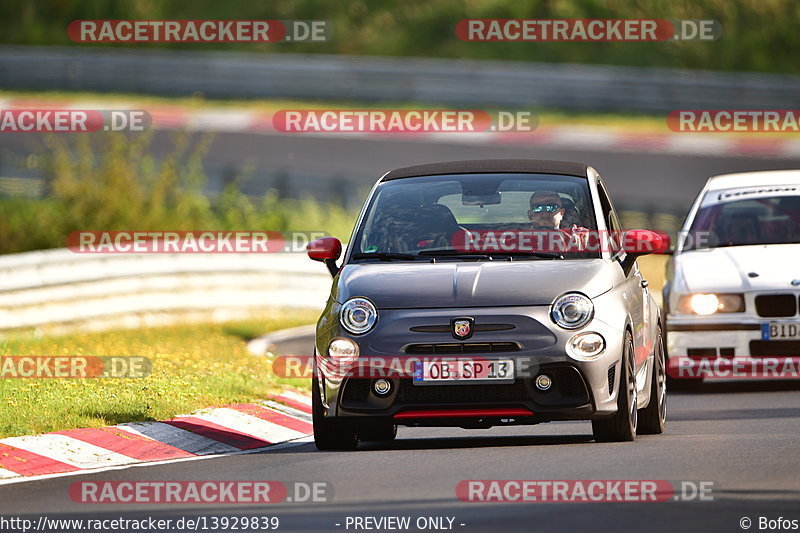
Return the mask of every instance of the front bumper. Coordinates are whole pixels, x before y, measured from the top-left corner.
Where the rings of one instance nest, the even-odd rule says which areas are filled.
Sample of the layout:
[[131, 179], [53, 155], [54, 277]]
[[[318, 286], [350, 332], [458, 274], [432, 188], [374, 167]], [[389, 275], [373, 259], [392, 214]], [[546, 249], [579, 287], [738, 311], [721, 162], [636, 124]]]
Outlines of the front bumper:
[[696, 317], [669, 314], [667, 318], [667, 350], [669, 357], [685, 356], [692, 357], [740, 357], [795, 356], [800, 355], [800, 342], [792, 340], [770, 340], [764, 329], [771, 322], [800, 325], [799, 319], [773, 319], [757, 317], [733, 318], [716, 316], [706, 317]]
[[[389, 369], [378, 377], [389, 376], [392, 381], [391, 393], [381, 398], [373, 390], [375, 374], [330, 379], [321, 375], [322, 400], [326, 417], [384, 419], [407, 425], [425, 425], [486, 426], [504, 423], [528, 424], [556, 420], [585, 420], [613, 415], [616, 411], [623, 333], [595, 317], [589, 324], [577, 331], [562, 330], [551, 323], [546, 305], [529, 307], [446, 309], [382, 310], [379, 322], [373, 331], [361, 336], [351, 336], [337, 326], [317, 332], [317, 354], [324, 354], [330, 339], [347, 336], [358, 344], [361, 360], [402, 361], [408, 358], [419, 360], [427, 357], [419, 353], [408, 353], [411, 346], [510, 343], [518, 345], [514, 351], [501, 353], [477, 352], [450, 354], [432, 353], [433, 358], [451, 357], [490, 360], [513, 359], [517, 376], [512, 384], [479, 383], [414, 385], [408, 375], [391, 377]], [[577, 361], [566, 354], [566, 343], [573, 335], [584, 331], [592, 331], [602, 334], [606, 341], [605, 351], [593, 361]], [[456, 315], [474, 317], [476, 326], [503, 324], [510, 327], [504, 330], [486, 331], [477, 330], [468, 341], [458, 341], [447, 331], [419, 331], [419, 326], [445, 325]], [[536, 389], [533, 381], [540, 373], [547, 373], [553, 380], [553, 387], [545, 393]], [[423, 411], [441, 412], [443, 416], [430, 416]], [[499, 409], [497, 416], [490, 414], [492, 409]]]
[[[800, 340], [770, 340], [765, 328], [771, 323], [800, 325], [797, 319], [787, 318], [739, 317], [724, 317], [720, 316], [698, 317], [683, 315], [668, 315], [666, 320], [668, 365], [671, 376], [676, 378], [697, 377], [699, 372], [709, 371], [703, 375], [709, 379], [727, 379], [737, 377], [749, 377], [753, 379], [763, 379], [773, 377], [784, 377], [769, 373], [769, 364], [776, 366], [775, 360], [800, 357]], [[767, 364], [767, 372], [759, 367]]]

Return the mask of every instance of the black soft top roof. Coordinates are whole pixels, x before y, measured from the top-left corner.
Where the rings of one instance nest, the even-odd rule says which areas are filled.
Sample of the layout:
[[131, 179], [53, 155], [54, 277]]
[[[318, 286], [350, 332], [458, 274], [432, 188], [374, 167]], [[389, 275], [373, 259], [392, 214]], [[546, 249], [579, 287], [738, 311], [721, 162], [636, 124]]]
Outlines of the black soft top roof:
[[564, 175], [582, 177], [587, 177], [587, 165], [580, 163], [547, 160], [519, 159], [500, 159], [492, 160], [481, 160], [454, 161], [411, 166], [393, 170], [384, 175], [380, 181], [386, 181], [403, 178], [452, 174], [501, 173], [535, 173]]

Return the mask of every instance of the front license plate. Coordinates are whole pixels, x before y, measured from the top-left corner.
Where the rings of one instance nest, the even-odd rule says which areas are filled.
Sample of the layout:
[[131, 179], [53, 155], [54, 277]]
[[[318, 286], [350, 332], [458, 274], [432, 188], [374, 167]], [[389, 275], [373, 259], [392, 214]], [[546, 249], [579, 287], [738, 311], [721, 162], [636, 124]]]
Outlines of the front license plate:
[[800, 340], [800, 323], [796, 322], [770, 322], [762, 324], [762, 340]]
[[495, 383], [514, 383], [514, 360], [483, 360], [479, 361], [463, 360], [453, 361], [446, 361], [416, 362], [414, 371], [413, 382], [418, 385], [425, 384], [448, 383], [448, 384], [459, 383], [490, 382]]

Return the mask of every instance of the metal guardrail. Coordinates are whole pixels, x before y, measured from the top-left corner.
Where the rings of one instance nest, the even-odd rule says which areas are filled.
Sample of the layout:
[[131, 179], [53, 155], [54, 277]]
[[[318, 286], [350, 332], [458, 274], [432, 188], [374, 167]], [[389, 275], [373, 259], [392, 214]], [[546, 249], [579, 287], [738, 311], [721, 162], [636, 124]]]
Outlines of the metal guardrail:
[[65, 249], [59, 249], [0, 256], [0, 331], [35, 327], [100, 329], [104, 327], [157, 324], [176, 316], [194, 316], [219, 320], [283, 308], [299, 308], [322, 309], [330, 289], [331, 278], [324, 266], [310, 261], [304, 253], [246, 254], [77, 254]]
[[719, 109], [800, 108], [800, 76], [587, 65], [445, 59], [352, 56], [144, 50], [74, 47], [0, 46], [0, 89], [74, 90], [132, 92], [185, 97], [198, 93], [217, 98], [295, 98], [380, 102], [416, 102], [441, 105], [511, 107], [534, 107], [585, 110], [666, 112], [676, 109]]

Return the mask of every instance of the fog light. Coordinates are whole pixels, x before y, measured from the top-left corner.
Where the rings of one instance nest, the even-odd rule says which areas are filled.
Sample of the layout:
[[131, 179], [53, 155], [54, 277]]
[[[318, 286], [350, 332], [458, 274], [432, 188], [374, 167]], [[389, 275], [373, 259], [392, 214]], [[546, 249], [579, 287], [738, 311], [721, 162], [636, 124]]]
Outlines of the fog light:
[[349, 364], [355, 362], [359, 354], [357, 345], [352, 340], [345, 338], [336, 338], [329, 343], [328, 350], [328, 355], [340, 366]]
[[545, 374], [541, 374], [536, 378], [535, 383], [537, 389], [541, 391], [546, 391], [550, 389], [552, 385], [552, 380], [549, 376]]
[[567, 342], [567, 352], [575, 359], [585, 361], [594, 359], [600, 356], [603, 352], [606, 346], [604, 338], [598, 333], [592, 332], [585, 332], [574, 336]]
[[384, 379], [379, 379], [374, 382], [373, 388], [376, 395], [380, 396], [384, 396], [388, 395], [391, 391], [392, 385], [390, 380]]

